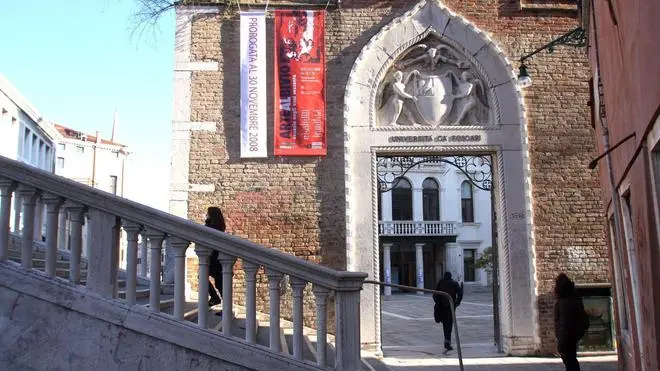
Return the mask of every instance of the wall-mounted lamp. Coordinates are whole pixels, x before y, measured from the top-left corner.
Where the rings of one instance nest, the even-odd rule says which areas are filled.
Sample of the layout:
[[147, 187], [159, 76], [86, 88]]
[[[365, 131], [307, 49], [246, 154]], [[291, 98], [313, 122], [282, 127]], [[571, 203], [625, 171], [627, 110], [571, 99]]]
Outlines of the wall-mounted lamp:
[[521, 57], [519, 61], [520, 63], [518, 81], [518, 85], [522, 88], [526, 88], [532, 85], [532, 80], [527, 71], [527, 67], [524, 63], [525, 61], [543, 50], [547, 49], [549, 53], [553, 52], [556, 45], [563, 45], [577, 47], [583, 47], [586, 45], [587, 37], [585, 30], [580, 27], [574, 29], [527, 54]]
[[522, 88], [526, 88], [532, 85], [532, 80], [527, 71], [526, 65], [522, 64], [521, 63], [519, 70], [518, 81], [517, 79], [518, 85]]

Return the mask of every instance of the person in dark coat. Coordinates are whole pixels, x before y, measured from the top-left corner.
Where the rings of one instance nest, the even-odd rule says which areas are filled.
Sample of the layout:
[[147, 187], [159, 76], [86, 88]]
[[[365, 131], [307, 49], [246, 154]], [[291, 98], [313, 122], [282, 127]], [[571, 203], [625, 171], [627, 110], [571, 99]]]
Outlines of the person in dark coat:
[[[434, 316], [436, 323], [442, 322], [444, 334], [444, 345], [446, 350], [452, 350], [451, 341], [451, 335], [453, 327], [453, 321], [450, 304], [446, 297], [444, 297], [438, 294], [434, 294], [433, 297], [435, 303], [434, 310]], [[438, 281], [435, 290], [444, 292], [450, 295], [455, 305], [455, 309], [459, 306], [463, 296], [463, 291], [459, 283], [453, 280], [450, 272], [445, 272], [443, 279]]]
[[588, 317], [584, 309], [583, 301], [576, 292], [574, 284], [566, 274], [561, 273], [556, 278], [554, 291], [556, 298], [554, 309], [554, 321], [556, 338], [558, 342], [558, 349], [565, 367], [566, 371], [580, 371], [580, 367], [577, 358], [577, 346], [579, 341], [584, 335], [588, 326]]
[[[214, 306], [221, 303], [222, 287], [222, 267], [218, 259], [218, 251], [214, 250], [210, 256], [209, 261], [209, 276], [213, 278], [215, 283], [215, 288], [209, 279], [209, 294], [211, 298], [209, 301], [209, 306]], [[205, 226], [224, 232], [226, 229], [225, 220], [219, 207], [209, 207], [207, 210], [207, 218], [205, 222]]]

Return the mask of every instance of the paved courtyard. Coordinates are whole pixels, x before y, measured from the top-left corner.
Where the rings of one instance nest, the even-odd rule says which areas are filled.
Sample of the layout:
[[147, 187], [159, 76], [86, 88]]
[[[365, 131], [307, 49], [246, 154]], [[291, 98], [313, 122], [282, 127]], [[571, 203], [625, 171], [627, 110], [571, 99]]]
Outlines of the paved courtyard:
[[[433, 320], [433, 301], [431, 295], [397, 294], [382, 300], [383, 360], [367, 356], [370, 366], [376, 371], [402, 371], [459, 370], [456, 350], [443, 356], [443, 342], [442, 327]], [[563, 371], [564, 367], [559, 358], [518, 357], [505, 357], [498, 353], [494, 345], [492, 294], [488, 292], [467, 293], [457, 311], [457, 319], [460, 338], [463, 350], [464, 366], [465, 371]], [[581, 358], [582, 371], [617, 371], [616, 356]], [[451, 339], [455, 346], [455, 336]]]

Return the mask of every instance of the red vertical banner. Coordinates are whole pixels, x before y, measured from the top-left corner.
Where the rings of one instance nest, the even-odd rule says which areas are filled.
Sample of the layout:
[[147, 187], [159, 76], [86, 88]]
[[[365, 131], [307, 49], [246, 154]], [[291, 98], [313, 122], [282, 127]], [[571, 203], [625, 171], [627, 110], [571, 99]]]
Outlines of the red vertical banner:
[[326, 122], [325, 79], [324, 11], [298, 11], [276, 10], [275, 15], [275, 57], [274, 126], [274, 155], [279, 156], [322, 156], [327, 155]]

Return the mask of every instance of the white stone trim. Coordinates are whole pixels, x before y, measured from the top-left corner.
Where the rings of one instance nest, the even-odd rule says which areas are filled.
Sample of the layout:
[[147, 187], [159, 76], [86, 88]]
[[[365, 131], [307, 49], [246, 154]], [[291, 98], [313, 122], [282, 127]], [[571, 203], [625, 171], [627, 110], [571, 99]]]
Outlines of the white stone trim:
[[221, 11], [220, 6], [206, 5], [178, 5], [176, 8], [176, 12], [184, 15], [207, 14], [219, 14]]
[[[540, 344], [534, 277], [533, 236], [531, 228], [531, 189], [524, 105], [511, 63], [488, 35], [446, 8], [437, 0], [423, 0], [403, 15], [384, 27], [362, 50], [353, 67], [346, 86], [344, 112], [345, 144], [347, 269], [357, 271], [366, 271], [372, 279], [379, 280], [379, 271], [376, 156], [380, 153], [480, 153], [490, 153], [493, 157], [494, 205], [497, 209], [500, 277], [501, 318], [502, 340], [505, 351], [511, 354], [533, 354]], [[489, 127], [440, 127], [435, 129], [377, 128], [374, 113], [375, 91], [385, 73], [405, 49], [432, 32], [462, 51], [483, 74], [496, 109]], [[380, 349], [380, 290], [366, 285], [362, 295], [361, 335], [363, 343], [375, 344]], [[481, 134], [482, 141], [469, 145], [439, 145], [435, 143], [392, 146], [387, 138], [394, 133], [421, 135], [433, 135], [444, 130], [469, 134]], [[369, 187], [373, 190], [371, 204], [352, 190], [365, 189]], [[367, 167], [371, 166], [370, 177], [365, 176]], [[519, 192], [521, 183], [525, 193]]]
[[186, 131], [210, 131], [212, 132], [217, 131], [217, 122], [202, 122], [180, 121], [173, 121], [173, 131], [179, 131], [177, 132]]
[[174, 67], [174, 71], [218, 71], [219, 67], [218, 62], [200, 62], [176, 61]]
[[189, 192], [206, 193], [211, 193], [215, 191], [215, 185], [213, 184], [190, 184], [189, 187]]
[[[189, 124], [191, 117], [192, 71], [174, 71], [174, 86], [172, 128], [170, 198], [169, 213], [184, 218], [188, 218], [188, 191], [189, 175], [190, 131], [193, 125]], [[190, 63], [192, 40], [192, 17], [198, 11], [197, 7], [177, 6], [175, 20], [175, 65]], [[185, 129], [181, 130], [183, 125]]]

